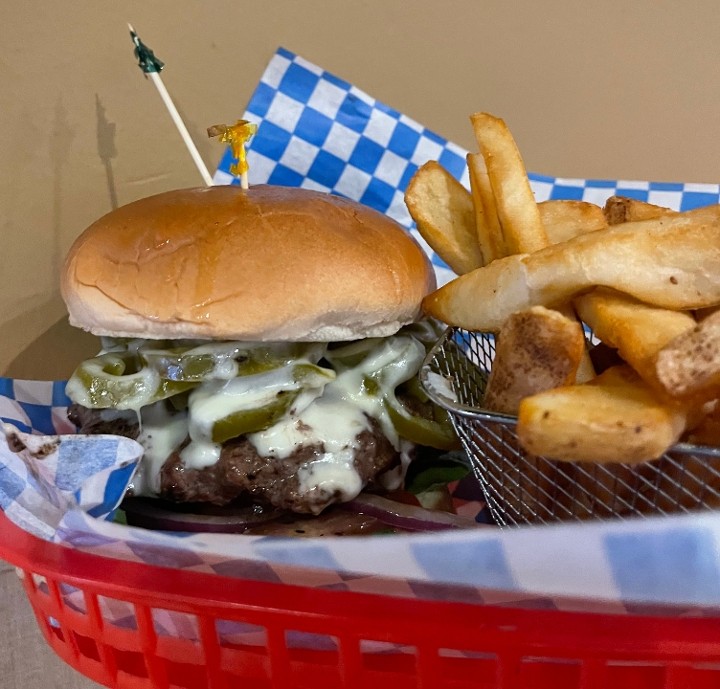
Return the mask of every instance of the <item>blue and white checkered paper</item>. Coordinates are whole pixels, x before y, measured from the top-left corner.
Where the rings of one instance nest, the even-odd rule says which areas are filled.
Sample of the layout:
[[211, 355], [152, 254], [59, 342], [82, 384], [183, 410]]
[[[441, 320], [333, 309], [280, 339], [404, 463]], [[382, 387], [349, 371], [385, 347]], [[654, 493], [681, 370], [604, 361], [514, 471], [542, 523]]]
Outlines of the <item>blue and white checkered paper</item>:
[[[468, 188], [469, 181], [465, 158], [467, 151], [340, 78], [281, 47], [271, 60], [251, 98], [243, 117], [260, 126], [248, 147], [249, 178], [252, 185], [266, 183], [315, 189], [348, 197], [388, 214], [407, 228], [429, 254], [435, 267], [439, 285], [444, 284], [455, 275], [420, 237], [404, 203], [404, 191], [417, 168], [429, 160], [437, 160]], [[720, 202], [720, 185], [560, 178], [530, 173], [530, 182], [538, 202], [553, 199], [583, 200], [601, 205], [614, 194], [632, 197], [680, 211]], [[214, 177], [215, 184], [240, 183], [229, 171], [234, 159], [227, 148]]]
[[133, 440], [111, 435], [91, 437], [77, 435], [66, 414], [66, 402], [61, 383], [43, 383], [36, 381], [16, 381], [0, 378], [0, 507], [14, 523], [37, 536], [49, 540], [55, 536], [56, 528], [66, 514], [76, 509], [94, 518], [103, 519], [112, 514], [122, 499], [143, 454], [143, 447]]

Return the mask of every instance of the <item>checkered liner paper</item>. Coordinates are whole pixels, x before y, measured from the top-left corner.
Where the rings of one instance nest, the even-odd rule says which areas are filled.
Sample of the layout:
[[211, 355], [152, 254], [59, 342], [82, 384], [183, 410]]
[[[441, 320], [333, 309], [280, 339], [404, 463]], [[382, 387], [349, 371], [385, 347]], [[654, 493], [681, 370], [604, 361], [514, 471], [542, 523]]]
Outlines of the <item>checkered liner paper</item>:
[[[30, 450], [14, 453], [0, 432], [0, 506], [17, 524], [43, 538], [102, 555], [219, 574], [343, 590], [380, 592], [393, 595], [515, 605], [624, 612], [672, 609], [679, 614], [702, 614], [720, 608], [720, 518], [712, 515], [684, 516], [636, 521], [493, 529], [367, 538], [294, 539], [206, 534], [181, 536], [130, 528], [106, 520], [121, 499], [142, 450], [134, 441], [112, 437], [76, 438], [65, 414], [67, 403], [63, 383], [0, 379], [0, 419], [16, 427]], [[270, 61], [244, 116], [260, 125], [248, 154], [251, 182], [294, 185], [346, 195], [391, 215], [415, 233], [403, 203], [403, 190], [418, 165], [435, 158], [467, 184], [463, 150], [349, 84], [281, 48]], [[531, 175], [537, 199], [572, 198], [602, 203], [610, 194], [621, 193], [680, 209], [719, 201], [719, 186], [560, 179]], [[215, 177], [216, 183], [236, 183], [228, 171], [233, 158], [226, 151]], [[192, 621], [179, 617], [165, 621], [175, 634], [192, 635]], [[432, 256], [441, 283], [453, 276], [436, 255]], [[128, 612], [121, 608], [104, 611], [116, 621]], [[83, 606], [81, 593], [68, 589], [67, 597]]]

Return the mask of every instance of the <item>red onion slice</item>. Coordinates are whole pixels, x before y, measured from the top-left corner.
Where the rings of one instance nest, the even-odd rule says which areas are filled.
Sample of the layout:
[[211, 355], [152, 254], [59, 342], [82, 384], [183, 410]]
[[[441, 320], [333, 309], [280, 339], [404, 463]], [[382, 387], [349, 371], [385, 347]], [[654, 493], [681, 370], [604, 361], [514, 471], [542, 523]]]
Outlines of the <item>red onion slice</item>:
[[417, 532], [455, 529], [476, 528], [482, 526], [473, 519], [443, 511], [429, 510], [421, 507], [399, 502], [377, 495], [361, 493], [357, 498], [340, 506], [344, 509], [374, 517], [387, 525], [400, 530]]
[[160, 531], [222, 533], [292, 536], [367, 535], [387, 531], [387, 527], [396, 532], [425, 532], [456, 529], [478, 528], [483, 525], [470, 518], [442, 511], [430, 510], [377, 495], [362, 494], [352, 501], [331, 507], [320, 515], [292, 515], [282, 511], [269, 509], [258, 512], [250, 508], [222, 508], [210, 506], [195, 506], [199, 511], [188, 511], [188, 505], [169, 505], [161, 500], [145, 498], [126, 498], [122, 506], [129, 525]]
[[163, 531], [230, 533], [242, 534], [261, 524], [278, 519], [282, 512], [271, 509], [260, 511], [255, 510], [251, 507], [233, 508], [224, 508], [212, 506], [195, 506], [198, 511], [188, 511], [188, 506], [178, 505], [169, 505], [158, 499], [133, 497], [124, 499], [121, 507], [125, 512], [128, 524], [132, 526]]
[[270, 508], [258, 511], [248, 507], [220, 507], [209, 505], [188, 505], [167, 503], [158, 498], [125, 498], [122, 506], [129, 525], [153, 530], [164, 531], [202, 533], [217, 533], [306, 537], [315, 537], [375, 534], [389, 532], [386, 524], [370, 515], [347, 511], [333, 506], [317, 516], [296, 514]]

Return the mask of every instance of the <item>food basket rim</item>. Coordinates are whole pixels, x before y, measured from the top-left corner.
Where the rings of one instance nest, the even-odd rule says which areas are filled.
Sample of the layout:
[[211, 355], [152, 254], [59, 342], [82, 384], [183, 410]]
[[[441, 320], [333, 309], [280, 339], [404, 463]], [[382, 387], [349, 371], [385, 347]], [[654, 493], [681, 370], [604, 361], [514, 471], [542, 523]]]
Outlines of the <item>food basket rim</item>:
[[[720, 623], [720, 616], [680, 617], [673, 613], [664, 614], [660, 607], [656, 612], [620, 614], [605, 611], [541, 608], [434, 598], [416, 598], [387, 593], [335, 590], [282, 582], [251, 579], [148, 563], [80, 551], [65, 545], [44, 540], [22, 529], [0, 507], [0, 559], [13, 565], [21, 578], [27, 573], [49, 578], [100, 595], [108, 595], [127, 600], [141, 600], [147, 605], [187, 612], [191, 597], [208, 606], [203, 612], [210, 615], [225, 607], [250, 604], [253, 608], [266, 607], [268, 611], [277, 610], [290, 601], [295, 610], [342, 616], [344, 611], [337, 607], [337, 601], [342, 600], [374, 606], [393, 604], [404, 611], [411, 618], [423, 619], [430, 609], [437, 609], [451, 618], [454, 624], [466, 626], [472, 622], [495, 622], [494, 615], [531, 619], [568, 618], [585, 618], [670, 623], [681, 626], [693, 620]], [[204, 584], [211, 580], [223, 581], [223, 586], [214, 585], [210, 590]], [[317, 602], [334, 600], [320, 611], [316, 608]], [[468, 616], [469, 610], [478, 613], [475, 620]], [[162, 583], [156, 588], [147, 587], [149, 583]], [[372, 613], [386, 608], [370, 607]], [[171, 571], [176, 575], [167, 579], [167, 571]], [[108, 562], [113, 562], [113, 568], [106, 567]], [[360, 615], [367, 616], [368, 608]]]
[[[217, 677], [227, 671], [256, 679], [258, 651], [265, 662], [263, 676], [272, 681], [284, 676], [289, 687], [299, 671], [305, 677], [327, 678], [329, 670], [338, 668], [342, 680], [337, 686], [357, 687], [390, 686], [379, 680], [415, 680], [412, 686], [446, 686], [438, 680], [450, 661], [486, 669], [487, 658], [495, 658], [499, 672], [510, 659], [522, 666], [525, 658], [573, 659], [576, 664], [596, 662], [599, 657], [651, 667], [691, 662], [720, 664], [717, 639], [720, 628], [720, 616], [684, 617], [661, 609], [654, 613], [637, 611], [619, 615], [608, 611], [552, 609], [437, 599], [418, 599], [388, 594], [336, 590], [233, 577], [173, 568], [173, 576], [167, 577], [168, 568], [78, 551], [37, 538], [17, 527], [0, 509], [0, 557], [17, 566], [27, 595], [46, 643], [66, 662], [83, 675], [114, 688], [168, 689], [161, 669], [158, 682], [153, 672], [164, 663]], [[236, 620], [267, 628], [266, 649], [244, 651], [253, 654], [247, 666], [237, 664], [232, 647], [222, 647], [215, 636], [203, 638], [199, 653], [187, 656], [187, 641], [180, 637], [162, 637], [152, 630], [153, 609], [196, 616], [206, 630], [221, 621]], [[129, 602], [147, 622], [137, 630], [116, 628], [96, 614], [100, 595]], [[376, 651], [372, 664], [377, 680], [365, 674], [363, 680], [343, 672], [345, 653], [362, 661], [364, 639], [390, 644], [394, 650]], [[325, 634], [337, 639], [341, 650], [291, 649], [284, 644], [295, 629], [307, 634]], [[119, 676], [114, 652], [139, 654], [148, 672], [147, 680], [132, 678], [132, 685]], [[89, 607], [88, 616], [61, 602], [63, 585], [79, 588]], [[99, 659], [73, 642], [79, 632], [104, 653]], [[461, 649], [468, 657], [444, 658], [443, 649]], [[159, 643], [168, 655], [163, 662], [155, 654]], [[285, 662], [292, 652], [300, 671]], [[45, 580], [50, 591], [43, 592], [37, 577]], [[409, 665], [408, 649], [420, 657]]]

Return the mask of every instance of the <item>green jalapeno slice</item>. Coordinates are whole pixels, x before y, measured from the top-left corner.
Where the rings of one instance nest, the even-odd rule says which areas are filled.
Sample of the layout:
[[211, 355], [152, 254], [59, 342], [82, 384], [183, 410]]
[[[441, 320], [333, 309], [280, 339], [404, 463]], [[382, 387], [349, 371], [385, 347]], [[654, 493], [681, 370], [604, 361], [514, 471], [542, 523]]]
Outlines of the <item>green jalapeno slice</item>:
[[459, 442], [448, 417], [444, 410], [438, 410], [444, 413], [444, 417], [433, 409], [433, 415], [437, 414], [440, 418], [429, 419], [413, 413], [393, 394], [386, 394], [384, 398], [384, 404], [395, 429], [400, 436], [416, 444], [447, 450], [458, 448]]
[[218, 420], [213, 424], [211, 436], [213, 443], [223, 443], [233, 438], [246, 434], [262, 431], [277, 423], [287, 412], [290, 406], [297, 396], [297, 392], [284, 391], [278, 393], [273, 401], [260, 407], [236, 411]]
[[[320, 390], [335, 377], [334, 371], [307, 363], [297, 363], [252, 376], [240, 377], [232, 381], [217, 384], [216, 389], [208, 391], [200, 389], [190, 401], [191, 409], [197, 423], [193, 430], [194, 437], [199, 438], [208, 433], [213, 442], [220, 443], [235, 437], [264, 430], [275, 424], [286, 415], [293, 403], [303, 390], [312, 389]], [[217, 416], [213, 409], [213, 401], [219, 395], [225, 397], [228, 412]], [[205, 423], [200, 419], [207, 418]]]
[[89, 408], [101, 409], [105, 408], [126, 409], [136, 409], [187, 390], [192, 384], [166, 380], [161, 378], [156, 371], [141, 365], [136, 356], [127, 352], [108, 352], [80, 364], [68, 382], [68, 394], [72, 399]]

